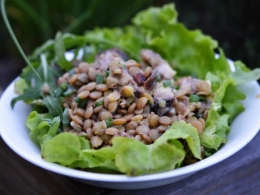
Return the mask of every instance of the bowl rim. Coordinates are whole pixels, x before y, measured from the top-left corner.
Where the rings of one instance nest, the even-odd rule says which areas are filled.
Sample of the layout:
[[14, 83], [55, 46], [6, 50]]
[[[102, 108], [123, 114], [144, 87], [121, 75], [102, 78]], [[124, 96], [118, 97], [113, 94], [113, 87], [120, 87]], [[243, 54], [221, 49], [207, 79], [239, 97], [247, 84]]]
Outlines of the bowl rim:
[[[56, 173], [74, 178], [93, 181], [114, 182], [121, 183], [142, 182], [153, 181], [163, 179], [171, 178], [193, 173], [209, 167], [222, 161], [234, 154], [242, 148], [253, 139], [254, 136], [258, 133], [260, 126], [260, 119], [258, 122], [254, 124], [253, 128], [249, 131], [247, 135], [240, 144], [236, 147], [228, 150], [223, 153], [221, 151], [222, 148], [212, 156], [202, 160], [194, 164], [183, 167], [176, 169], [170, 171], [152, 174], [131, 177], [124, 175], [111, 174], [95, 173], [78, 170], [73, 169], [69, 168], [53, 163], [47, 162], [42, 159], [38, 159], [32, 158], [16, 148], [14, 146], [3, 129], [1, 128], [0, 130], [2, 138], [5, 142], [13, 151], [26, 160], [35, 165], [42, 168]], [[4, 107], [3, 104], [7, 104], [3, 101], [9, 93], [13, 93], [14, 81], [12, 81], [2, 95], [0, 102], [0, 108]], [[259, 84], [255, 81], [247, 83], [260, 91]], [[2, 108], [0, 110], [0, 116], [3, 116]]]

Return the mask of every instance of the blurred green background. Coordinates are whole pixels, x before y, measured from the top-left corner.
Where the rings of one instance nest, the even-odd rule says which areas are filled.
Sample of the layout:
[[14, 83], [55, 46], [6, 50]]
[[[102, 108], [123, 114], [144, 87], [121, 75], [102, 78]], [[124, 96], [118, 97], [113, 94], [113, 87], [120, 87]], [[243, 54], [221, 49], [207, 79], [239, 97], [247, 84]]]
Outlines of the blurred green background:
[[[121, 26], [129, 23], [131, 18], [139, 11], [153, 5], [160, 6], [170, 2], [174, 2], [179, 13], [179, 21], [183, 22], [189, 29], [201, 29], [204, 34], [210, 35], [219, 42], [219, 44], [224, 50], [227, 56], [234, 60], [240, 59], [251, 68], [260, 67], [260, 47], [259, 24], [257, 21], [260, 16], [260, 0], [237, 1], [233, 0], [217, 0], [211, 1], [199, 0], [195, 1], [181, 0], [136, 0], [128, 1], [112, 0], [108, 1], [104, 0], [43, 0], [8, 0], [6, 3], [6, 8], [9, 20], [14, 31], [26, 54], [29, 55], [35, 48], [54, 36], [57, 31], [70, 32], [76, 34], [83, 34], [87, 29], [92, 29], [97, 26], [104, 27], [108, 27]], [[6, 71], [13, 71], [17, 75], [20, 73], [21, 69], [25, 64], [8, 33], [1, 17], [0, 24], [0, 69], [1, 75]], [[0, 83], [11, 81], [2, 80], [0, 75]], [[11, 66], [6, 65], [9, 63]]]

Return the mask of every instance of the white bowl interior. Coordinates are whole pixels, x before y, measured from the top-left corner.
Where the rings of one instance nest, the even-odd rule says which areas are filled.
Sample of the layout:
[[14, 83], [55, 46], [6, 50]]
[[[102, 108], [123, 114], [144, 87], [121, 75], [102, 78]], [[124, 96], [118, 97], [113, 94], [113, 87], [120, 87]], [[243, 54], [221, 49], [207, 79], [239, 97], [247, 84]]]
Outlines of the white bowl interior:
[[256, 97], [260, 92], [259, 84], [255, 81], [239, 86], [239, 90], [243, 92], [247, 95], [247, 98], [242, 102], [246, 109], [243, 113], [236, 117], [231, 126], [231, 131], [228, 136], [228, 142], [214, 155], [195, 164], [184, 167], [174, 170], [162, 173], [133, 177], [129, 177], [122, 175], [116, 175], [92, 173], [71, 169], [56, 164], [47, 162], [41, 159], [40, 153], [40, 149], [30, 140], [28, 132], [25, 126], [25, 120], [30, 111], [30, 106], [27, 105], [20, 101], [16, 104], [14, 109], [11, 108], [10, 103], [12, 98], [16, 97], [14, 90], [14, 83], [11, 83], [2, 96], [0, 103], [0, 118], [1, 136], [10, 148], [23, 158], [32, 163], [47, 170], [74, 178], [92, 185], [109, 188], [120, 189], [138, 189], [158, 186], [170, 183], [181, 179], [200, 170], [215, 164], [227, 158], [245, 146], [257, 133], [260, 127], [260, 117], [259, 113], [260, 107], [260, 99]]

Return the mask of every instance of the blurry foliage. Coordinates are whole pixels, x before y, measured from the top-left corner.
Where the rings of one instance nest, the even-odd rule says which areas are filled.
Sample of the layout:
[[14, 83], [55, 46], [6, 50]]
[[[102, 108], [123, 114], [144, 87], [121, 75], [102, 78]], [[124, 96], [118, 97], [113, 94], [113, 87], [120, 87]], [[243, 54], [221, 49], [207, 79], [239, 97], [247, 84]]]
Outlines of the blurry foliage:
[[[77, 1], [69, 0], [8, 0], [6, 3], [6, 8], [9, 20], [14, 31], [20, 43], [27, 54], [31, 53], [35, 47], [40, 45], [49, 39], [53, 39], [57, 31], [68, 32], [76, 34], [82, 34], [84, 31], [92, 29], [97, 26], [104, 27], [110, 27], [121, 26], [125, 24], [139, 11], [152, 4], [153, 0], [133, 0], [128, 2], [119, 0], [75, 0]], [[0, 40], [2, 44], [1, 53], [3, 53], [7, 50], [9, 54], [17, 55], [18, 53], [6, 30], [1, 18]]]
[[[234, 60], [240, 59], [250, 67], [260, 67], [260, 56], [258, 53], [260, 50], [260, 45], [259, 26], [257, 21], [260, 16], [260, 1], [256, 0], [239, 1], [233, 0], [216, 0], [212, 1], [198, 0], [194, 1], [184, 0], [134, 0], [130, 1], [110, 0], [78, 0], [74, 1], [70, 0], [7, 0], [7, 11], [10, 22], [14, 30], [26, 53], [30, 54], [35, 47], [40, 45], [50, 38], [54, 38], [57, 31], [68, 31], [77, 34], [81, 34], [85, 31], [93, 28], [97, 26], [108, 27], [121, 26], [130, 22], [130, 20], [139, 10], [144, 9], [151, 5], [161, 6], [166, 3], [174, 2], [179, 13], [179, 21], [183, 22], [189, 29], [195, 29], [200, 28], [204, 34], [210, 35], [219, 42], [219, 44], [224, 50], [227, 56]], [[0, 54], [17, 56], [18, 52], [5, 29], [1, 18], [0, 25]]]
[[[186, 0], [174, 0], [177, 10], [179, 10], [179, 20], [183, 22], [189, 29], [195, 29], [200, 28], [204, 34], [208, 34], [218, 41], [220, 46], [224, 49], [227, 57], [233, 60], [241, 60], [251, 68], [260, 67], [260, 27], [259, 23], [260, 13], [260, 0], [254, 0], [241, 1], [233, 0], [215, 0], [213, 1], [197, 0], [193, 2]], [[168, 0], [161, 0], [162, 3], [173, 2]]]

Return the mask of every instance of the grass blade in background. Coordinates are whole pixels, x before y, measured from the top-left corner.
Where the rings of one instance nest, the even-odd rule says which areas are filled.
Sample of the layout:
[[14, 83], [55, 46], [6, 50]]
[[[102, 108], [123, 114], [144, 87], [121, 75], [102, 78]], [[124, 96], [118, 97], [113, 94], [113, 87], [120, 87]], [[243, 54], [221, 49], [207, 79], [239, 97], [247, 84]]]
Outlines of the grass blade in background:
[[40, 80], [41, 80], [41, 78], [37, 72], [31, 64], [30, 62], [24, 53], [23, 50], [20, 45], [11, 27], [6, 14], [5, 7], [5, 0], [2, 0], [1, 3], [1, 10], [3, 18], [10, 35], [11, 35], [12, 38], [17, 48], [27, 64], [28, 64]]

